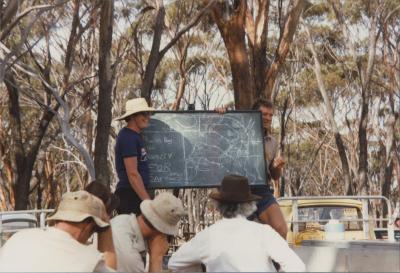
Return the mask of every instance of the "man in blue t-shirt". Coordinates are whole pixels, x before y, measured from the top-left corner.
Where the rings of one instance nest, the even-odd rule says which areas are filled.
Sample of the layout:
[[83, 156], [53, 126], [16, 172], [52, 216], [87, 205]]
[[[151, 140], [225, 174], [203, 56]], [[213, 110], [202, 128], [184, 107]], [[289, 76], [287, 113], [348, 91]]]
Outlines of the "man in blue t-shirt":
[[152, 198], [152, 193], [148, 191], [149, 179], [149, 169], [147, 159], [147, 154], [142, 137], [140, 134], [143, 129], [147, 127], [150, 119], [150, 113], [156, 109], [149, 107], [144, 97], [126, 101], [125, 113], [115, 120], [125, 120], [127, 123], [126, 127], [122, 128], [118, 134], [115, 147], [115, 162], [118, 179], [117, 187], [115, 194], [120, 198], [120, 204], [116, 211], [120, 214], [126, 214], [133, 213], [137, 215], [141, 213], [140, 208], [140, 204], [143, 200]]

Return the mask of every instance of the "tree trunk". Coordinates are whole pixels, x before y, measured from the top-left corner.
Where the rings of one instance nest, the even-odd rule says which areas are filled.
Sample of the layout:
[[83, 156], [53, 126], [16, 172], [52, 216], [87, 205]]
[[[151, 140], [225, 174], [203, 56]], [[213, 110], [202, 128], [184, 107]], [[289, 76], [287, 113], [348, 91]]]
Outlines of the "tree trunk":
[[236, 109], [249, 109], [255, 100], [262, 96], [270, 98], [277, 78], [282, 67], [289, 52], [302, 10], [305, 4], [305, 0], [295, 0], [292, 5], [284, 25], [284, 29], [279, 39], [279, 43], [274, 56], [272, 66], [268, 63], [266, 54], [267, 48], [267, 40], [270, 0], [257, 0], [258, 12], [255, 18], [253, 14], [253, 10], [248, 10], [247, 0], [237, 0], [239, 1], [218, 2], [213, 8], [213, 18], [218, 27], [225, 44], [229, 58], [232, 76], [235, 102]]
[[156, 0], [157, 6], [157, 13], [154, 28], [154, 32], [152, 46], [148, 62], [145, 69], [144, 78], [142, 79], [141, 92], [141, 96], [145, 98], [150, 105], [151, 103], [151, 94], [153, 86], [153, 82], [155, 77], [156, 70], [160, 62], [166, 53], [181, 37], [184, 34], [199, 23], [201, 19], [216, 2], [218, 0], [211, 0], [188, 24], [176, 33], [176, 34], [167, 44], [162, 50], [160, 50], [161, 38], [164, 28], [165, 8], [162, 0]]
[[111, 111], [112, 105], [111, 96], [112, 98], [112, 79], [111, 56], [112, 36], [113, 26], [114, 0], [109, 0], [107, 1], [103, 1], [101, 7], [100, 22], [99, 45], [99, 96], [98, 103], [97, 132], [95, 140], [95, 157], [94, 164], [95, 166], [96, 180], [101, 183], [108, 186], [110, 185], [110, 174], [108, 166], [108, 144], [112, 115]]
[[160, 61], [160, 48], [161, 38], [163, 31], [164, 27], [165, 9], [162, 0], [157, 0], [157, 13], [154, 28], [154, 32], [151, 50], [149, 58], [146, 66], [145, 71], [144, 77], [142, 81], [141, 92], [141, 96], [145, 98], [150, 105], [151, 103], [151, 92], [153, 87], [153, 83], [157, 67]]
[[186, 75], [180, 75], [179, 84], [176, 97], [172, 107], [172, 110], [176, 111], [179, 110], [181, 101], [183, 97], [185, 89], [186, 83]]
[[283, 66], [286, 58], [289, 52], [298, 23], [305, 4], [305, 0], [295, 0], [289, 12], [286, 20], [284, 25], [284, 29], [281, 37], [276, 51], [274, 60], [272, 64], [269, 68], [266, 74], [266, 85], [264, 91], [264, 96], [270, 99], [275, 83], [276, 79], [278, 76], [279, 72]]
[[369, 191], [368, 178], [367, 174], [368, 168], [368, 152], [367, 129], [368, 122], [369, 102], [369, 97], [366, 90], [363, 88], [362, 92], [361, 113], [359, 124], [358, 138], [359, 140], [359, 167], [358, 171], [359, 175], [359, 180], [361, 188], [361, 193], [364, 195], [368, 195]]
[[33, 167], [43, 138], [48, 126], [54, 115], [54, 114], [48, 111], [45, 112], [42, 117], [38, 127], [38, 131], [34, 133], [34, 137], [30, 140], [32, 144], [28, 147], [24, 146], [22, 131], [19, 98], [19, 91], [12, 72], [8, 71], [5, 76], [4, 80], [9, 96], [9, 105], [10, 125], [15, 143], [13, 146], [13, 152], [15, 160], [14, 192], [15, 200], [15, 210], [22, 210], [27, 209], [28, 205], [30, 180], [31, 180]]
[[183, 97], [185, 90], [187, 79], [187, 75], [186, 77], [187, 71], [186, 64], [186, 60], [188, 48], [190, 44], [190, 40], [184, 42], [183, 48], [179, 44], [178, 42], [179, 52], [178, 51], [179, 59], [179, 74], [180, 78], [179, 80], [179, 84], [175, 100], [172, 107], [172, 110], [179, 110], [181, 101]]
[[[18, 8], [23, 1], [21, 0], [11, 0], [13, 1], [8, 1], [8, 3], [6, 7], [2, 10], [2, 14], [0, 14], [0, 29], [3, 29], [5, 26], [6, 25], [12, 21], [10, 20], [14, 17], [18, 10]], [[3, 3], [5, 2], [1, 1], [3, 5], [5, 4]]]
[[241, 1], [229, 20], [224, 20], [222, 14], [224, 7], [224, 3], [219, 3], [213, 7], [213, 17], [219, 29], [225, 44], [230, 62], [234, 92], [235, 106], [237, 110], [244, 109], [250, 109], [255, 99], [254, 87], [250, 72], [250, 65], [246, 45], [245, 28], [245, 24], [247, 9], [247, 1]]
[[267, 70], [268, 64], [266, 52], [267, 52], [268, 17], [269, 13], [270, 1], [268, 0], [260, 0], [259, 4], [257, 17], [253, 19], [253, 15], [251, 14], [251, 10], [247, 9], [246, 16], [246, 29], [249, 46], [250, 70], [251, 76], [254, 83], [255, 93], [255, 97], [257, 98], [261, 96], [265, 88], [266, 82], [265, 77]]
[[319, 89], [320, 92], [323, 98], [327, 115], [326, 115], [334, 134], [336, 144], [341, 162], [344, 181], [344, 190], [347, 195], [352, 195], [353, 193], [351, 185], [351, 180], [349, 164], [347, 159], [347, 155], [346, 148], [343, 141], [334, 117], [334, 112], [329, 98], [325, 86], [325, 84], [322, 77], [321, 68], [317, 53], [315, 49], [311, 35], [308, 26], [304, 26], [306, 31], [308, 39], [309, 47], [312, 53], [314, 62], [314, 73], [315, 73]]
[[359, 158], [358, 175], [361, 188], [361, 193], [365, 195], [369, 194], [368, 175], [368, 149], [367, 130], [369, 110], [369, 105], [371, 93], [370, 86], [370, 82], [374, 65], [377, 38], [380, 32], [376, 32], [377, 24], [377, 19], [380, 15], [378, 14], [380, 10], [377, 3], [374, 2], [368, 5], [369, 11], [372, 15], [370, 19], [371, 24], [369, 31], [368, 57], [365, 72], [362, 68], [362, 64], [360, 59], [357, 55], [355, 46], [349, 34], [348, 27], [345, 23], [341, 1], [335, 0], [330, 0], [329, 2], [332, 9], [341, 28], [343, 35], [346, 39], [346, 46], [350, 51], [353, 59], [358, 69], [358, 77], [361, 84], [361, 111], [359, 123], [358, 139], [359, 141]]

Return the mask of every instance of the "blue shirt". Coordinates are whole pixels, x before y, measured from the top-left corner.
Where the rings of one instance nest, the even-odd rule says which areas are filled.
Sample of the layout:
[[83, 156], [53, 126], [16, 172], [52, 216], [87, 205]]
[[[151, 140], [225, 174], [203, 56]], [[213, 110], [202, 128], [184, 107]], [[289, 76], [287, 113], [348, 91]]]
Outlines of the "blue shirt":
[[118, 181], [117, 188], [127, 188], [131, 187], [126, 170], [124, 163], [124, 158], [131, 157], [137, 157], [138, 166], [138, 171], [142, 178], [145, 187], [149, 186], [149, 168], [147, 158], [147, 152], [144, 146], [144, 142], [140, 134], [128, 128], [125, 127], [120, 130], [116, 140], [115, 151], [115, 161], [116, 169], [118, 177]]

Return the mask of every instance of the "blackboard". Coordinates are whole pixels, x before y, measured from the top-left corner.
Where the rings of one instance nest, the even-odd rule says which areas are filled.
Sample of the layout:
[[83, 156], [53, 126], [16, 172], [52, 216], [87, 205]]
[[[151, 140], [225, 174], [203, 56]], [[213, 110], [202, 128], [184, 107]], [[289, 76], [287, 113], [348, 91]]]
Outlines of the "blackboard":
[[214, 187], [219, 185], [223, 177], [227, 174], [239, 174], [247, 177], [251, 185], [264, 185], [266, 180], [263, 135], [262, 131], [261, 114], [257, 111], [236, 111], [223, 114], [206, 111], [180, 111], [176, 112], [167, 111], [163, 112], [155, 112], [150, 119], [149, 126], [143, 131], [143, 135], [148, 154], [150, 173], [150, 188], [157, 188]]

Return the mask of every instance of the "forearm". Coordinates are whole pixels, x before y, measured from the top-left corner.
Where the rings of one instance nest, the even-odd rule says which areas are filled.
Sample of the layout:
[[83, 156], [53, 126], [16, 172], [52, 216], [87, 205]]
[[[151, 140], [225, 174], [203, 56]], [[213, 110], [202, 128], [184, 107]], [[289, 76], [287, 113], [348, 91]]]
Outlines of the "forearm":
[[151, 199], [144, 185], [142, 178], [139, 173], [130, 173], [132, 174], [128, 174], [129, 181], [131, 186], [133, 189], [141, 199], [141, 200], [150, 199]]
[[276, 180], [272, 179], [273, 188], [274, 192], [274, 196], [275, 198], [279, 198], [280, 196], [280, 189], [279, 184], [280, 186], [279, 180]]
[[163, 255], [150, 255], [149, 266], [149, 272], [160, 272], [162, 271], [162, 267]]
[[108, 227], [108, 228], [102, 231], [98, 232], [98, 250], [104, 254], [105, 262], [106, 265], [111, 268], [115, 270], [117, 269], [117, 262], [115, 248], [113, 243], [111, 227]]
[[282, 169], [280, 168], [275, 168], [272, 166], [270, 166], [269, 171], [272, 179], [275, 180], [279, 180], [282, 175]]
[[158, 235], [153, 236], [148, 240], [149, 254], [150, 258], [149, 263], [149, 272], [160, 272], [162, 271], [162, 267], [163, 257], [168, 250], [168, 244], [167, 237], [163, 234], [159, 233]]

